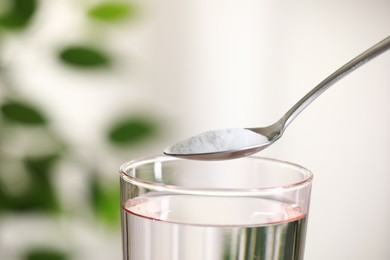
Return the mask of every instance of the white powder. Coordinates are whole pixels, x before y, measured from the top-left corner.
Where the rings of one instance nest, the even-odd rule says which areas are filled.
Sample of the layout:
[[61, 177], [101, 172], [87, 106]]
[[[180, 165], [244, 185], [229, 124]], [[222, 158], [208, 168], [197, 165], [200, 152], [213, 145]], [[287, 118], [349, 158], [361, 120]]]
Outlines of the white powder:
[[269, 143], [268, 138], [264, 136], [249, 130], [241, 128], [232, 128], [228, 129], [224, 129], [213, 131], [209, 131], [185, 140], [169, 148], [169, 154], [193, 154], [208, 153], [226, 151], [236, 150], [241, 148], [254, 146], [260, 143]]

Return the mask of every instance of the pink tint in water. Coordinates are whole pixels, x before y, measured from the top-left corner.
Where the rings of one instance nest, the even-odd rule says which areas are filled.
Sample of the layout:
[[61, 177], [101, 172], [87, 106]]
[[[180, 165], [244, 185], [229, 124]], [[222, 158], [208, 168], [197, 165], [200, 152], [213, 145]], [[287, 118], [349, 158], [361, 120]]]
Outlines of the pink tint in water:
[[306, 225], [306, 217], [297, 205], [262, 199], [237, 197], [204, 197], [184, 195], [157, 195], [156, 196], [140, 197], [128, 201], [122, 212], [123, 224], [123, 241], [124, 255], [126, 260], [217, 260], [255, 259], [268, 260], [303, 260], [303, 249]]

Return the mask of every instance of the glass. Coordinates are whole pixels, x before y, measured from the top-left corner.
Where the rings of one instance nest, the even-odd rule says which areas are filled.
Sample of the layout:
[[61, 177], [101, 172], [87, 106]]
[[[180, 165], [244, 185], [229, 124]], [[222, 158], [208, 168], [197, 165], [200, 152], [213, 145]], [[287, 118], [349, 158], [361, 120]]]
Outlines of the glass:
[[233, 160], [206, 162], [186, 160], [163, 156], [127, 162], [120, 169], [121, 191], [123, 260], [232, 260], [247, 259], [276, 260], [303, 260], [306, 229], [312, 179], [311, 172], [300, 166], [286, 162], [254, 156]]

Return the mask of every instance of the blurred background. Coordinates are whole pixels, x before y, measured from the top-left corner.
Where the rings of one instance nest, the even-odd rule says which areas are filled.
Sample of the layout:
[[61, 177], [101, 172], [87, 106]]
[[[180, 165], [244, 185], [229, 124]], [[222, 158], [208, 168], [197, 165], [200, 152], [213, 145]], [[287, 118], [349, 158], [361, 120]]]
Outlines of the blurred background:
[[[361, 52], [390, 34], [390, 0], [358, 1], [321, 1], [189, 0], [0, 0], [0, 260], [52, 260], [121, 259], [118, 168], [124, 161], [140, 157], [161, 154], [164, 148], [182, 139], [211, 129], [264, 126], [274, 122], [305, 94], [328, 75]], [[390, 53], [385, 53], [339, 82], [310, 106], [290, 125], [283, 138], [260, 155], [294, 162], [311, 169], [315, 175], [306, 247], [306, 259], [327, 260], [364, 259], [389, 259], [390, 220], [390, 135]]]

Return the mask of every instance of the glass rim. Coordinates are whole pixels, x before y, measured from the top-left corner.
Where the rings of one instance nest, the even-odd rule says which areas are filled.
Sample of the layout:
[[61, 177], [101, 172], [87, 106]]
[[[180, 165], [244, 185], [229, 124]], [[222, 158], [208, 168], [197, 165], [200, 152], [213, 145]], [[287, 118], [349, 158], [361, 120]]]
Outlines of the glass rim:
[[310, 185], [313, 179], [313, 175], [311, 171], [306, 168], [294, 163], [282, 160], [253, 155], [239, 159], [251, 159], [268, 162], [269, 163], [282, 165], [293, 169], [300, 172], [304, 178], [301, 180], [280, 186], [257, 188], [238, 189], [236, 188], [202, 188], [184, 187], [148, 181], [133, 176], [127, 172], [128, 169], [143, 165], [150, 163], [176, 161], [187, 161], [189, 160], [163, 155], [159, 156], [145, 157], [128, 161], [121, 165], [119, 171], [121, 179], [134, 185], [145, 188], [161, 192], [178, 193], [182, 194], [195, 195], [226, 196], [253, 196], [284, 192], [305, 187], [305, 186]]

